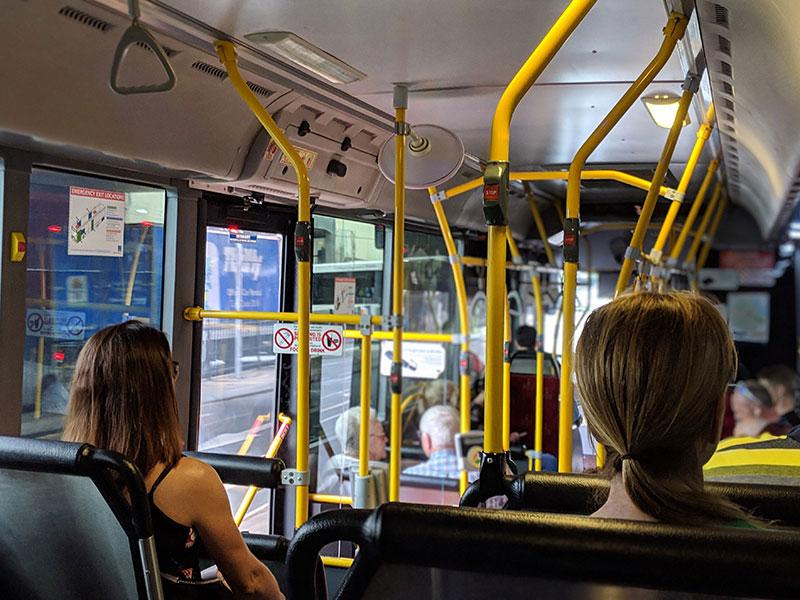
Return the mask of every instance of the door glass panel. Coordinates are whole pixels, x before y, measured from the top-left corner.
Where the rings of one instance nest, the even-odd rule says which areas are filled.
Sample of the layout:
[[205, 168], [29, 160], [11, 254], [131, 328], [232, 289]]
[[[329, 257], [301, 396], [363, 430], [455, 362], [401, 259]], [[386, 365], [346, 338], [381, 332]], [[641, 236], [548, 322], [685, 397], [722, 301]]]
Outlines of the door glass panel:
[[60, 437], [72, 375], [79, 351], [90, 336], [103, 327], [136, 318], [157, 327], [161, 326], [164, 236], [165, 190], [140, 185], [38, 169], [31, 174], [28, 234], [26, 299], [27, 310], [23, 380], [22, 435], [32, 437]]

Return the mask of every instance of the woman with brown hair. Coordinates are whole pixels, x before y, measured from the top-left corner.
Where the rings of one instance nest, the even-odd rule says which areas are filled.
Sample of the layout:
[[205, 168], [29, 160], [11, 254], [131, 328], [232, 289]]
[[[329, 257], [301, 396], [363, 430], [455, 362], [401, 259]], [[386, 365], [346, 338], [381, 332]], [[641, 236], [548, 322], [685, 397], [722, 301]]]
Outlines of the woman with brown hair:
[[214, 469], [200, 461], [183, 456], [174, 384], [178, 365], [172, 360], [168, 341], [162, 332], [136, 321], [129, 321], [99, 331], [89, 339], [78, 357], [70, 395], [64, 440], [89, 443], [98, 447], [117, 451], [131, 460], [143, 474], [149, 494], [160, 569], [168, 597], [217, 597], [228, 592], [219, 579], [201, 581], [199, 559], [203, 546], [215, 561], [236, 598], [275, 600], [283, 598], [275, 579], [268, 569], [250, 553], [232, 518], [225, 489]]
[[709, 301], [697, 295], [679, 292], [661, 293], [641, 292], [622, 296], [594, 312], [587, 320], [576, 349], [576, 376], [577, 386], [591, 431], [608, 450], [606, 470], [612, 481], [608, 501], [592, 516], [687, 524], [742, 525], [749, 517], [737, 506], [704, 490], [702, 466], [713, 454], [721, 434], [726, 386], [735, 378], [737, 360], [734, 344], [725, 321]]

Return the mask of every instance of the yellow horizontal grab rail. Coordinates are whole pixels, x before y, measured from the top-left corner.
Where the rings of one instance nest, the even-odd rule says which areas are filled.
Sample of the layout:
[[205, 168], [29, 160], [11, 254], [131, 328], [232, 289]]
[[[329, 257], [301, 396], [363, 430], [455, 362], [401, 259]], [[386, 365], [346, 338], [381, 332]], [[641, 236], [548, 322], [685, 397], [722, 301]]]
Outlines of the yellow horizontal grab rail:
[[353, 505], [352, 497], [326, 494], [309, 493], [309, 501], [323, 504], [346, 505]]
[[[296, 322], [298, 318], [298, 313], [292, 312], [246, 311], [231, 311], [209, 310], [198, 307], [187, 307], [184, 311], [184, 319], [190, 321], [200, 321], [204, 319], [227, 319], [250, 320]], [[361, 317], [357, 315], [351, 315], [316, 313], [309, 313], [310, 323], [342, 324], [357, 325], [361, 324]], [[381, 316], [370, 316], [370, 322], [374, 325], [380, 325], [382, 321]]]
[[321, 559], [322, 564], [325, 566], [349, 569], [352, 565], [355, 559], [346, 557], [338, 557], [322, 556]]
[[[616, 181], [646, 191], [650, 189], [651, 181], [616, 170], [602, 170], [585, 170], [581, 172], [581, 180], [603, 180]], [[517, 171], [510, 171], [508, 180], [522, 182], [567, 180], [569, 175], [567, 171], [533, 171], [529, 172]], [[480, 187], [484, 183], [483, 177], [479, 177], [444, 191], [445, 198], [451, 198]], [[659, 187], [660, 195], [670, 199], [678, 196], [678, 190], [663, 185]]]
[[[296, 426], [296, 468], [301, 474], [308, 471], [310, 419], [309, 324], [311, 271], [310, 273], [311, 237], [310, 182], [305, 162], [247, 84], [238, 69], [238, 60], [235, 45], [228, 41], [219, 39], [213, 44], [219, 59], [223, 65], [235, 90], [287, 159], [295, 171], [298, 187], [298, 205], [294, 239], [295, 253], [297, 261], [296, 290], [298, 337], [296, 403], [297, 401]], [[300, 484], [295, 489], [295, 523], [298, 528], [308, 519], [308, 484]]]
[[[402, 341], [434, 342], [445, 343], [459, 343], [459, 338], [450, 333], [440, 333], [414, 332], [402, 331]], [[373, 331], [370, 337], [374, 340], [393, 340], [393, 335], [391, 331]], [[344, 331], [344, 337], [348, 339], [359, 339], [363, 336], [359, 330], [353, 329]]]

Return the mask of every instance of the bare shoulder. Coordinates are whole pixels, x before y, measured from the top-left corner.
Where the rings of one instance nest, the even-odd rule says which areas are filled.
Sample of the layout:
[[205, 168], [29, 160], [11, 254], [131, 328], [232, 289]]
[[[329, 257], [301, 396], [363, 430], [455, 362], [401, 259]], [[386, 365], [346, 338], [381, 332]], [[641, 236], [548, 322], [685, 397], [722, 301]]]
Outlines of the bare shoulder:
[[182, 498], [193, 503], [201, 502], [210, 497], [225, 496], [224, 487], [216, 471], [209, 465], [197, 459], [183, 456], [174, 468], [173, 490], [177, 491]]

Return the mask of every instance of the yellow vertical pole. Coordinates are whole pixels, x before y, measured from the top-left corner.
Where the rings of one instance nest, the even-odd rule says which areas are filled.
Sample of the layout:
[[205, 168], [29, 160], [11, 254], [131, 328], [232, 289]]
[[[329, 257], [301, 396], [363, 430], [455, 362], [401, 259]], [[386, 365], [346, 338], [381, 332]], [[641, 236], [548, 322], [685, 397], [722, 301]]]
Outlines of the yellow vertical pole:
[[537, 231], [544, 246], [544, 250], [547, 258], [548, 264], [555, 265], [555, 257], [551, 246], [549, 242], [546, 230], [532, 190], [528, 182], [523, 182], [527, 201], [532, 214]]
[[371, 335], [362, 335], [361, 340], [361, 363], [360, 386], [360, 426], [359, 449], [359, 477], [366, 477], [369, 473], [370, 416], [371, 400], [371, 376], [372, 360]]
[[696, 255], [701, 243], [703, 242], [703, 237], [709, 224], [712, 215], [715, 211], [718, 203], [723, 191], [723, 186], [720, 180], [715, 187], [714, 192], [701, 221], [695, 233], [692, 243], [688, 252], [684, 263], [687, 268], [693, 268]]
[[597, 0], [572, 0], [503, 92], [496, 108], [492, 124], [489, 160], [484, 178], [484, 210], [487, 216], [488, 232], [487, 279], [487, 324], [484, 419], [484, 452], [489, 453], [499, 453], [502, 449], [502, 363], [503, 313], [505, 290], [506, 246], [506, 214], [509, 155], [510, 123], [514, 110], [521, 99]]
[[[470, 358], [469, 353], [470, 347], [469, 340], [468, 303], [462, 266], [449, 225], [446, 214], [441, 204], [444, 194], [439, 194], [434, 186], [427, 189], [431, 200], [448, 254], [452, 271], [457, 300], [461, 341], [460, 342], [460, 376], [459, 380], [460, 394], [460, 433], [466, 433], [471, 429], [470, 416], [471, 401]], [[460, 474], [459, 483], [460, 493], [463, 494], [468, 484], [467, 473], [464, 469]]]
[[395, 124], [395, 171], [394, 204], [395, 208], [393, 241], [392, 296], [392, 312], [393, 354], [390, 379], [391, 390], [390, 453], [390, 478], [389, 501], [399, 501], [400, 460], [402, 428], [401, 408], [402, 400], [402, 338], [403, 324], [404, 258], [404, 194], [405, 180], [404, 175], [405, 163], [404, 158], [406, 139], [409, 127], [406, 121], [407, 97], [407, 87], [398, 85], [394, 92]]
[[709, 162], [706, 174], [703, 180], [692, 205], [689, 213], [681, 229], [677, 240], [670, 250], [669, 259], [668, 261], [670, 265], [676, 265], [684, 245], [687, 239], [691, 229], [699, 213], [710, 185], [718, 166], [719, 162], [715, 159]]
[[666, 244], [683, 201], [690, 182], [705, 145], [711, 134], [715, 121], [715, 110], [712, 102], [708, 108], [704, 121], [697, 133], [697, 138], [676, 190], [677, 196], [671, 203], [664, 221], [659, 232], [658, 237], [650, 253], [650, 257], [654, 262], [659, 263]]
[[510, 384], [511, 366], [510, 357], [511, 349], [511, 320], [510, 316], [507, 289], [504, 289], [505, 293], [504, 322], [503, 390], [502, 405], [502, 423], [503, 451], [509, 451], [510, 447], [510, 431], [511, 413]]
[[721, 200], [710, 229], [708, 237], [704, 244], [697, 261], [697, 270], [698, 272], [705, 266], [710, 250], [721, 220], [727, 206], [727, 195]]
[[560, 383], [559, 442], [558, 464], [560, 472], [571, 472], [573, 407], [572, 372], [572, 347], [575, 324], [574, 319], [578, 263], [578, 251], [580, 192], [581, 172], [588, 158], [663, 67], [685, 31], [688, 20], [683, 14], [671, 13], [664, 31], [664, 38], [656, 55], [577, 152], [570, 166], [568, 177], [566, 215], [564, 233], [564, 244], [563, 325], [562, 359]]
[[670, 129], [643, 205], [621, 267], [616, 287], [616, 296], [620, 295], [628, 286], [635, 262], [643, 249], [644, 240], [658, 199], [660, 190], [695, 92], [699, 87], [699, 77], [691, 74], [685, 79], [684, 88], [674, 120]]
[[544, 352], [543, 343], [544, 338], [543, 331], [544, 327], [543, 306], [541, 287], [538, 273], [534, 272], [532, 276], [532, 280], [536, 310], [537, 341], [536, 346], [536, 381], [534, 446], [535, 456], [534, 467], [537, 472], [542, 471], [543, 433], [543, 414], [544, 410], [543, 401]]
[[296, 468], [301, 478], [301, 484], [296, 487], [295, 498], [295, 523], [298, 528], [308, 519], [308, 473], [310, 392], [309, 369], [310, 257], [311, 232], [310, 191], [308, 174], [305, 163], [291, 143], [247, 85], [238, 69], [236, 49], [232, 42], [219, 40], [214, 43], [214, 47], [221, 62], [224, 66], [235, 89], [293, 167], [298, 181], [298, 213], [295, 234], [295, 251], [297, 263], [297, 285], [296, 289], [298, 321], [297, 386]]

